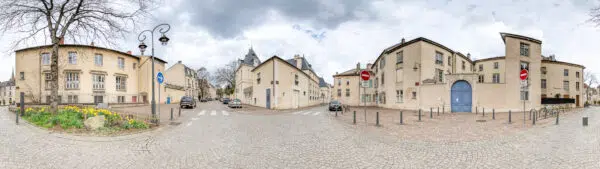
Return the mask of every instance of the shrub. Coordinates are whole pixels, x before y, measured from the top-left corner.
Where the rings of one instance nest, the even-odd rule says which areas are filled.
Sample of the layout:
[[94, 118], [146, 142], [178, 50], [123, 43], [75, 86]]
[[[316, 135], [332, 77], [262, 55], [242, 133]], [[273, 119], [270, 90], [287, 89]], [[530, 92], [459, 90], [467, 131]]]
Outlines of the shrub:
[[69, 110], [61, 110], [63, 111], [59, 111], [58, 115], [54, 116], [52, 120], [53, 124], [59, 124], [63, 129], [76, 128], [81, 128], [84, 126], [83, 123], [83, 118], [81, 113]]
[[29, 116], [26, 116], [25, 119], [36, 125], [48, 128], [52, 127], [54, 124], [52, 120], [51, 121], [52, 117], [51, 113], [45, 112], [30, 112]]
[[125, 123], [123, 123], [122, 127], [126, 129], [132, 129], [130, 128], [141, 129], [145, 129], [149, 128], [149, 126], [146, 122], [137, 120], [130, 119]]

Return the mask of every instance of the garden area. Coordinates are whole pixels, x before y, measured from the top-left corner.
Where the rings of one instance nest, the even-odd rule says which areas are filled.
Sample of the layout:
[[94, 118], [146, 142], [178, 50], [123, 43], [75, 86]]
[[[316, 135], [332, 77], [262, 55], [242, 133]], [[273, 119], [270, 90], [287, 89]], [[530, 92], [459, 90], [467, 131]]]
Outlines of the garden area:
[[130, 133], [151, 128], [151, 126], [148, 119], [141, 119], [131, 115], [120, 114], [116, 112], [112, 112], [106, 109], [100, 109], [89, 107], [66, 106], [61, 108], [55, 113], [51, 113], [47, 107], [31, 107], [26, 109], [22, 117], [30, 123], [40, 127], [55, 131], [62, 131], [70, 133], [86, 133], [104, 135], [114, 135]]

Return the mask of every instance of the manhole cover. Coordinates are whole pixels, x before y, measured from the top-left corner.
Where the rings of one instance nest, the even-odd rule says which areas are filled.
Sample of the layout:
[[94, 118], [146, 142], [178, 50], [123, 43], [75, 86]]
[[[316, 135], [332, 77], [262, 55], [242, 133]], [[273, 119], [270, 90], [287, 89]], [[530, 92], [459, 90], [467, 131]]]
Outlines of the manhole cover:
[[486, 120], [476, 120], [476, 122], [486, 122]]
[[179, 125], [182, 123], [180, 122], [170, 122], [169, 125]]

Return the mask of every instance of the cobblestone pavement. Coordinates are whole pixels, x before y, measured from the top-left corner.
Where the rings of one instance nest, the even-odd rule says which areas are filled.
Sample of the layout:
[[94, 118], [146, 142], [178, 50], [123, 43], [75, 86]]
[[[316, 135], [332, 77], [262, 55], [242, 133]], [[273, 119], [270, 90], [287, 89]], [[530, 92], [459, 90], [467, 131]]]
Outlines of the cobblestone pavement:
[[[255, 115], [247, 113], [238, 113], [220, 104], [209, 103], [192, 110], [186, 110], [181, 124], [137, 135], [104, 138], [100, 137], [81, 137], [47, 132], [23, 123], [15, 126], [14, 115], [0, 107], [0, 168], [312, 168], [510, 168], [600, 168], [600, 123], [599, 107], [591, 108], [562, 117], [560, 125], [546, 124], [538, 125], [506, 134], [469, 140], [423, 140], [400, 137], [403, 133], [389, 134], [395, 128], [377, 127], [370, 125], [353, 125], [345, 119], [347, 115], [337, 118], [324, 107], [319, 107], [270, 115]], [[589, 116], [590, 124], [586, 127], [581, 126], [582, 115]], [[450, 132], [447, 134], [460, 134], [460, 132]], [[428, 133], [425, 129], [413, 128]]]

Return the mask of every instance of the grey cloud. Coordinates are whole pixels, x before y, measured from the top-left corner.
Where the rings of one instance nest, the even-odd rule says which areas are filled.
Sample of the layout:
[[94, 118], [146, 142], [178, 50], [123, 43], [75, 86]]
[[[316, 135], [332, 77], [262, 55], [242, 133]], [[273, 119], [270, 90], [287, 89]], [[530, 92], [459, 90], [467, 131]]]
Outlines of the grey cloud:
[[[234, 38], [239, 35], [244, 30], [248, 28], [260, 25], [268, 19], [268, 14], [272, 11], [282, 15], [293, 20], [308, 21], [316, 28], [335, 28], [341, 24], [350, 20], [361, 19], [373, 17], [370, 0], [288, 0], [227, 0], [187, 0], [187, 2], [182, 2], [180, 6], [176, 8], [178, 13], [184, 11], [192, 14], [191, 24], [197, 26], [204, 28], [214, 35], [221, 38]], [[368, 16], [363, 16], [365, 12]]]

